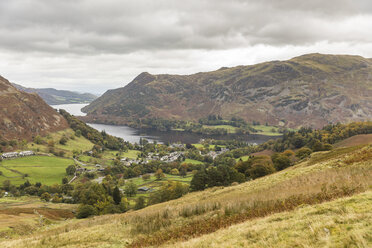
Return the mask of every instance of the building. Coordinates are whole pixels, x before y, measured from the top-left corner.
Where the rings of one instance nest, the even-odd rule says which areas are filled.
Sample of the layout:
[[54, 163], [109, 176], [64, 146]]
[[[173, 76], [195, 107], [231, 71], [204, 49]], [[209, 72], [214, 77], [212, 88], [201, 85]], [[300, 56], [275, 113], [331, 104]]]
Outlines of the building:
[[36, 154], [32, 151], [23, 151], [19, 153], [19, 156], [23, 157], [24, 156], [31, 156]]
[[2, 156], [3, 159], [12, 158], [18, 157], [19, 155], [19, 153], [17, 152], [9, 152], [7, 153], [3, 153]]
[[140, 187], [139, 186], [138, 191], [146, 192], [150, 190], [150, 188], [143, 186], [144, 187]]

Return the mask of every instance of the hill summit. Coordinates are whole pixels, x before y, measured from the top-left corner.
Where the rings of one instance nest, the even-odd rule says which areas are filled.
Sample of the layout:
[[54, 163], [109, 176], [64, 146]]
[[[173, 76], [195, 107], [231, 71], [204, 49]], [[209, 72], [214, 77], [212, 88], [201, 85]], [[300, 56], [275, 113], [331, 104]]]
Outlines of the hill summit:
[[123, 124], [127, 124], [141, 119], [158, 118], [173, 120], [185, 120], [196, 121], [209, 115], [218, 115], [226, 119], [234, 117], [242, 118], [247, 121], [258, 121], [262, 123], [292, 127], [306, 126], [321, 127], [328, 123], [345, 122], [369, 119], [372, 115], [372, 60], [357, 56], [341, 55], [308, 54], [285, 61], [274, 61], [253, 65], [228, 68], [224, 67], [216, 71], [200, 73], [189, 75], [155, 75], [145, 72], [137, 76], [134, 80], [124, 87], [108, 91], [83, 109], [88, 115], [88, 120], [97, 122]]
[[51, 107], [44, 102], [37, 94], [31, 94], [20, 91], [10, 84], [8, 80], [0, 76], [0, 138], [7, 140], [15, 139], [28, 140], [37, 135], [43, 135], [47, 133], [64, 129], [68, 127], [66, 120]]

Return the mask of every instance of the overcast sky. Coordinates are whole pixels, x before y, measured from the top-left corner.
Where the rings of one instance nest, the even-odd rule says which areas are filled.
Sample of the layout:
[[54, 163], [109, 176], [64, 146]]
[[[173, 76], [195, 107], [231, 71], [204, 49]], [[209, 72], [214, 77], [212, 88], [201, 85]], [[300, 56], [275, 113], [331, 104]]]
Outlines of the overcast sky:
[[303, 54], [312, 52], [346, 54], [356, 54], [372, 58], [372, 1], [367, 0], [192, 0], [16, 0], [0, 0], [0, 74], [9, 80], [30, 87], [50, 87], [103, 94], [107, 89], [122, 87], [128, 83], [141, 72], [183, 74], [214, 70], [224, 66], [246, 65], [269, 60], [286, 59]]

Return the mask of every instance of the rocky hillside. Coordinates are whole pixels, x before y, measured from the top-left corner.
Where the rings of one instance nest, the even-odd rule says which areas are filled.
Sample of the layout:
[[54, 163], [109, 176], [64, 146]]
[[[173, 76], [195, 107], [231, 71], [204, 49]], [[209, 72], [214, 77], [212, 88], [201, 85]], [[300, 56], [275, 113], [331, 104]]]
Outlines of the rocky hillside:
[[96, 99], [98, 97], [94, 95], [89, 93], [81, 93], [63, 90], [59, 90], [52, 88], [27, 88], [17, 84], [11, 84], [16, 87], [18, 89], [25, 92], [30, 93], [37, 93], [44, 101], [50, 105], [67, 104], [85, 103], [89, 103]]
[[249, 121], [257, 121], [274, 125], [281, 125], [289, 127], [305, 126], [320, 127], [330, 122], [344, 122], [370, 119], [372, 115], [372, 60], [358, 56], [336, 55], [308, 54], [285, 61], [274, 61], [248, 66], [239, 66], [231, 68], [222, 68], [216, 71], [186, 75], [152, 75], [148, 73], [143, 73], [138, 76], [130, 83], [122, 88], [110, 90], [82, 110], [88, 113], [88, 121], [124, 124], [140, 119], [151, 118], [158, 118], [195, 121], [212, 114], [222, 116], [225, 120], [234, 117], [239, 117]]
[[68, 127], [66, 120], [51, 107], [44, 102], [37, 94], [31, 94], [20, 91], [10, 84], [8, 80], [0, 76], [0, 138], [6, 140], [19, 139], [23, 140], [24, 139], [28, 140], [37, 135], [43, 135], [47, 133], [64, 129]]

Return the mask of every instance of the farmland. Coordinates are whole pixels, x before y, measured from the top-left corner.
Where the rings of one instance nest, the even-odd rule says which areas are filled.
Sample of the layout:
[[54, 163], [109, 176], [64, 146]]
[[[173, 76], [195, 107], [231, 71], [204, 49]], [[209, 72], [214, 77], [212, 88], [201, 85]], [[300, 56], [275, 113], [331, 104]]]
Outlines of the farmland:
[[13, 159], [9, 160], [5, 160], [1, 162], [0, 170], [4, 172], [0, 179], [1, 184], [5, 180], [10, 180], [13, 184], [18, 185], [28, 180], [32, 183], [41, 182], [42, 184], [51, 185], [57, 183], [61, 183], [62, 178], [67, 174], [65, 170], [69, 165], [74, 164], [73, 160], [51, 156], [32, 156], [26, 157]]

